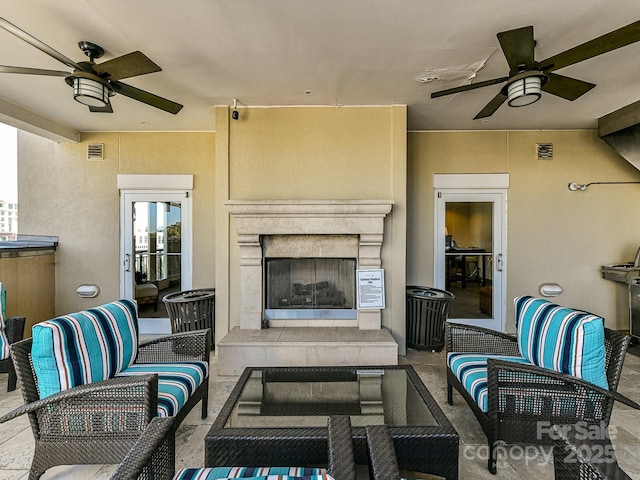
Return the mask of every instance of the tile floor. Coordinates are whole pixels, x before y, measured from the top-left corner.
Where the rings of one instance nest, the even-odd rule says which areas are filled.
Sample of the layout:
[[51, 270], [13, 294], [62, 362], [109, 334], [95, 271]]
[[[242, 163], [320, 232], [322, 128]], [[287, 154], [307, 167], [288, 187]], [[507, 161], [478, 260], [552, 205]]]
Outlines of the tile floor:
[[[528, 456], [522, 455], [524, 450], [516, 448], [511, 451], [511, 458], [501, 459], [497, 476], [490, 475], [486, 468], [485, 452], [486, 438], [473, 415], [462, 398], [456, 394], [453, 406], [446, 405], [444, 354], [409, 350], [407, 357], [400, 357], [399, 363], [411, 363], [460, 434], [460, 480], [505, 479], [522, 480], [554, 478], [552, 465], [544, 461], [538, 448], [530, 450]], [[200, 420], [200, 408], [196, 406], [180, 427], [176, 440], [177, 467], [202, 466], [204, 455], [204, 438], [224, 402], [235, 384], [237, 377], [222, 377], [217, 375], [217, 358], [212, 354], [209, 408], [208, 419]], [[23, 417], [0, 425], [0, 480], [27, 479], [32, 456], [34, 442], [27, 418]], [[619, 462], [633, 480], [640, 480], [640, 412], [617, 404], [612, 417], [611, 432]], [[61, 466], [48, 470], [42, 478], [60, 480], [79, 479], [108, 479], [114, 465], [93, 465], [89, 466]], [[635, 354], [627, 354], [620, 388], [620, 392], [640, 402], [640, 364], [639, 347], [634, 347]], [[0, 375], [0, 413], [5, 413], [21, 404], [22, 400], [19, 390], [6, 394], [6, 375]]]

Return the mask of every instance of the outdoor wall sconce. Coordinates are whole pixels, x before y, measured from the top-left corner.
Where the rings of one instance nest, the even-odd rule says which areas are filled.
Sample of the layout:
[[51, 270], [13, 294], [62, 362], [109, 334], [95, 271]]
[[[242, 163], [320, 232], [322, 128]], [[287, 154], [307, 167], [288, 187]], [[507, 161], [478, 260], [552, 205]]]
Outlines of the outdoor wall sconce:
[[78, 286], [76, 292], [80, 297], [85, 298], [94, 298], [99, 294], [100, 290], [97, 285], [89, 284], [85, 284]]
[[622, 181], [620, 182], [593, 182], [586, 184], [581, 184], [574, 182], [568, 184], [568, 189], [571, 191], [585, 191], [589, 186], [594, 185], [601, 185], [608, 184], [606, 185], [629, 184], [640, 184], [640, 181]]
[[547, 297], [554, 297], [558, 296], [563, 292], [563, 288], [559, 284], [555, 283], [546, 283], [539, 286], [539, 292], [542, 296]]

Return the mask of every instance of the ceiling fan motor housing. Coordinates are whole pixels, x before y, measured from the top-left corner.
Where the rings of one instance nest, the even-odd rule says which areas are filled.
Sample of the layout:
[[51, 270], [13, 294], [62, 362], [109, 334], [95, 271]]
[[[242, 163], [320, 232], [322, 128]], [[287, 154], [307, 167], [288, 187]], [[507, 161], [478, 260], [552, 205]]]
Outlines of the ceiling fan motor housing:
[[88, 41], [81, 41], [77, 43], [79, 47], [88, 58], [93, 62], [94, 59], [101, 58], [105, 52], [103, 48], [96, 44]]

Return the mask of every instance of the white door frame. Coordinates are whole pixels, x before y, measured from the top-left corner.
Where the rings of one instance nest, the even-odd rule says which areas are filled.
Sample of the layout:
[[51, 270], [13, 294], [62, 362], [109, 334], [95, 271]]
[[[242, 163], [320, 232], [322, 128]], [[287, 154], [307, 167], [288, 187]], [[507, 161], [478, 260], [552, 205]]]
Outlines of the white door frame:
[[456, 322], [468, 324], [485, 326], [499, 331], [505, 331], [506, 325], [507, 248], [506, 237], [507, 190], [509, 183], [509, 174], [457, 174], [455, 175], [434, 175], [434, 286], [441, 289], [445, 289], [445, 206], [447, 202], [491, 202], [493, 206], [493, 244], [492, 259], [489, 263], [492, 269], [493, 319], [451, 319]]
[[[192, 205], [193, 175], [187, 174], [117, 174], [117, 186], [120, 192], [120, 297], [132, 299], [134, 295], [133, 274], [129, 271], [132, 265], [125, 263], [133, 260], [132, 210], [133, 201], [170, 201], [174, 200], [182, 203], [182, 226], [181, 237], [182, 241], [181, 282], [182, 289], [190, 289], [192, 285]], [[170, 195], [171, 193], [178, 196], [165, 199], [164, 195]], [[144, 197], [143, 194], [148, 194], [152, 197]], [[142, 198], [152, 198], [152, 200], [146, 200]]]
[[133, 208], [134, 202], [180, 202], [181, 208], [181, 290], [191, 289], [192, 283], [192, 245], [191, 196], [190, 192], [162, 191], [145, 191], [123, 190], [121, 194], [121, 258], [120, 281], [120, 298], [134, 299], [134, 285], [133, 266], [135, 253], [133, 242]]

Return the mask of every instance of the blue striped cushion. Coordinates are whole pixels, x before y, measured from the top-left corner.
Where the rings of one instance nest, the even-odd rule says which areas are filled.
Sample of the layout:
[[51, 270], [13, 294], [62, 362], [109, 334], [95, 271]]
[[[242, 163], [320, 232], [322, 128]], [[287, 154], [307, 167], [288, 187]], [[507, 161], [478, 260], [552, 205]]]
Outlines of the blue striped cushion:
[[295, 479], [316, 480], [332, 480], [332, 477], [328, 475], [325, 469], [317, 468], [281, 467], [215, 467], [213, 468], [197, 468], [185, 469], [178, 471], [174, 477], [174, 480], [220, 480], [234, 478], [246, 478], [270, 480], [291, 480]]
[[9, 342], [5, 330], [6, 304], [6, 293], [4, 285], [1, 281], [0, 283], [0, 359], [5, 359], [9, 358], [10, 354], [9, 349]]
[[156, 363], [134, 364], [120, 372], [115, 376], [128, 376], [152, 374], [158, 374], [158, 416], [162, 417], [173, 416], [182, 408], [194, 392], [204, 381], [208, 375], [208, 366], [206, 362], [195, 362], [167, 363]]
[[544, 299], [527, 296], [515, 298], [517, 339], [521, 354], [535, 365], [581, 378], [598, 386], [608, 389], [605, 367], [604, 322], [602, 318], [592, 314], [559, 306]]
[[447, 356], [447, 364], [456, 377], [462, 384], [467, 392], [469, 392], [483, 412], [488, 412], [488, 404], [487, 363], [487, 359], [491, 358], [521, 363], [529, 363], [525, 358], [517, 356], [512, 356], [490, 355], [471, 353], [449, 353]]
[[134, 302], [127, 300], [121, 300], [87, 310], [38, 323], [32, 329], [33, 342], [32, 349], [32, 358], [41, 398], [75, 386], [108, 379], [131, 364], [136, 359], [138, 342], [137, 310]]

